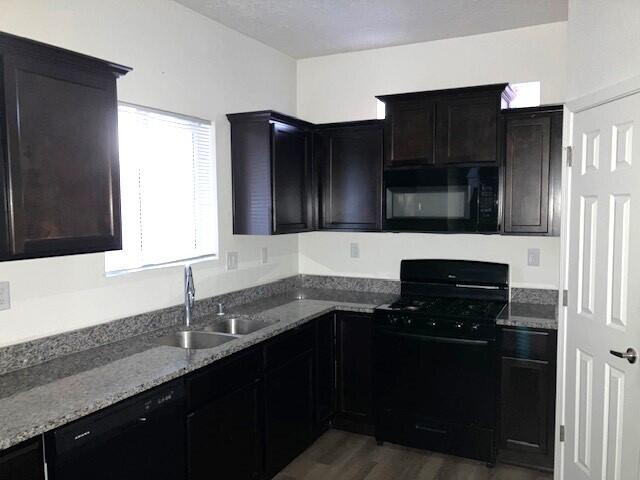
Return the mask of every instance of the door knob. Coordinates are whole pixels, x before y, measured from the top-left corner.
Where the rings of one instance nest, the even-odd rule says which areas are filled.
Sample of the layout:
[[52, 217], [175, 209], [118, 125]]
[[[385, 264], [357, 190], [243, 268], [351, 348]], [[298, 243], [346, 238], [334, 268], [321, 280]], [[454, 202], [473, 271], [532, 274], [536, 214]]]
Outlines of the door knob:
[[633, 364], [636, 363], [638, 356], [636, 350], [630, 347], [625, 351], [627, 352], [620, 352], [612, 350], [609, 352], [613, 355], [620, 358], [626, 359], [629, 363]]

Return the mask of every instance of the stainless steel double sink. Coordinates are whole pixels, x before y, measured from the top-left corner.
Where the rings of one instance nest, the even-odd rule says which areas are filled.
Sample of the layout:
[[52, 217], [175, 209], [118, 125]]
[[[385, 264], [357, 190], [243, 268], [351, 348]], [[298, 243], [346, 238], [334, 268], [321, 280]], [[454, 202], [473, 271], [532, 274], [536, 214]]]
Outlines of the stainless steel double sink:
[[278, 322], [280, 320], [268, 320], [254, 319], [241, 315], [236, 316], [231, 316], [215, 321], [210, 325], [201, 330], [188, 330], [178, 332], [157, 338], [154, 343], [161, 345], [170, 346], [185, 349], [206, 349], [215, 347], [270, 326]]

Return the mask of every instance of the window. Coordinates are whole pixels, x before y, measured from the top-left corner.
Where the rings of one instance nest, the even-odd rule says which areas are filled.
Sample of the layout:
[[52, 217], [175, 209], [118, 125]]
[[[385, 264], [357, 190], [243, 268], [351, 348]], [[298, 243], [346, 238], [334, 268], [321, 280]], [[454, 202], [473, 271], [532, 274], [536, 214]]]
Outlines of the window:
[[105, 253], [105, 270], [110, 273], [159, 265], [215, 255], [217, 251], [217, 215], [214, 162], [212, 144], [212, 127], [210, 122], [121, 103], [119, 107], [119, 122], [121, 205], [123, 250]]
[[540, 105], [540, 81], [533, 81], [535, 82], [518, 83], [510, 85], [514, 93], [514, 99], [509, 103], [509, 108], [515, 108], [534, 107]]

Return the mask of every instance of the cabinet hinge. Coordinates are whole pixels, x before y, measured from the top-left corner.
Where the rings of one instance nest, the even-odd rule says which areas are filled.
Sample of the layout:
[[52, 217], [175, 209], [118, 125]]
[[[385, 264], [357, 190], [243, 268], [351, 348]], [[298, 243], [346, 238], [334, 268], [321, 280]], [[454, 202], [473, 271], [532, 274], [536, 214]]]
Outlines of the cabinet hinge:
[[563, 425], [560, 426], [559, 436], [560, 442], [565, 442], [565, 435], [566, 437], [565, 430], [565, 426]]
[[572, 146], [568, 146], [565, 148], [566, 152], [566, 158], [567, 166], [570, 167], [572, 166], [573, 162], [573, 150]]
[[566, 288], [562, 293], [562, 306], [567, 307], [568, 305], [568, 291]]

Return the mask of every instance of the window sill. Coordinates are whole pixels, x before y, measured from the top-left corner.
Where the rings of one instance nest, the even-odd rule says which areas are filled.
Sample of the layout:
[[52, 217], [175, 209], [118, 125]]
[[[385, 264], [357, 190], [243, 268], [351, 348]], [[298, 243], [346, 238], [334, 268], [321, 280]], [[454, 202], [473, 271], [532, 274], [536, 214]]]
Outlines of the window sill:
[[130, 269], [125, 269], [105, 272], [105, 277], [109, 278], [138, 272], [175, 267], [184, 267], [188, 265], [210, 261], [216, 261], [220, 259], [220, 257], [217, 253], [212, 255], [208, 255], [187, 259], [178, 260], [159, 264], [146, 265]]

